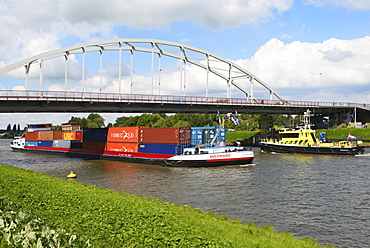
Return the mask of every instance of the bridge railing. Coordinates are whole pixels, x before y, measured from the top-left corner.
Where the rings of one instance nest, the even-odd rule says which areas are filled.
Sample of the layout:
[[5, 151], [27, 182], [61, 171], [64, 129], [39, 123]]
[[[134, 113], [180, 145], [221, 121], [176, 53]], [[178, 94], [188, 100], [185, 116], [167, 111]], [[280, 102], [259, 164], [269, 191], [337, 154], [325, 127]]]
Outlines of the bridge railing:
[[314, 108], [323, 107], [347, 107], [352, 108], [356, 107], [370, 110], [370, 104], [365, 104], [342, 102], [327, 102], [305, 101], [285, 101], [277, 100], [257, 99], [259, 100], [240, 98], [225, 98], [211, 97], [189, 96], [159, 95], [133, 94], [104, 93], [102, 92], [83, 92], [61, 91], [54, 91], [10, 90], [0, 90], [0, 101], [49, 101], [72, 101], [95, 102], [129, 102], [152, 103], [190, 104], [228, 105], [241, 105], [250, 106], [248, 105], [277, 106]]

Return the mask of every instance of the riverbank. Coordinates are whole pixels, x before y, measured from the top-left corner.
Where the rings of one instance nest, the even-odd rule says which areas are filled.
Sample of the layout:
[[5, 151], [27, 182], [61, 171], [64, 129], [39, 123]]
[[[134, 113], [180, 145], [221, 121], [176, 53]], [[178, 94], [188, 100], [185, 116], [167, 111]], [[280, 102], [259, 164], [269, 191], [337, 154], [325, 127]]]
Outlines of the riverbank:
[[[200, 210], [152, 199], [117, 192], [54, 177], [9, 166], [1, 165], [0, 170], [0, 205], [2, 213], [2, 219], [8, 220], [1, 226], [3, 237], [0, 241], [0, 247], [6, 247], [7, 239], [17, 243], [21, 247], [25, 240], [32, 244], [54, 242], [58, 242], [65, 246], [70, 243], [78, 247], [87, 247], [89, 243], [94, 247], [220, 247], [320, 247], [313, 238], [296, 239], [292, 234], [285, 232], [277, 234], [273, 226], [267, 226], [260, 228], [255, 224], [251, 223], [243, 225], [238, 220], [227, 220], [226, 216], [215, 216], [211, 213], [204, 213]], [[13, 243], [7, 247], [15, 247]]]

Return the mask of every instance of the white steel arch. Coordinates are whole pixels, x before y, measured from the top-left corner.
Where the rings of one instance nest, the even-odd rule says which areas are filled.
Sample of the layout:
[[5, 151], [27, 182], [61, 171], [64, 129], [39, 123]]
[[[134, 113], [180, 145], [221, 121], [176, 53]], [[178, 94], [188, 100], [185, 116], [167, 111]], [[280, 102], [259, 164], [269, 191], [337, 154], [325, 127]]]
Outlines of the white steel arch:
[[[61, 57], [65, 57], [65, 89], [67, 84], [67, 70], [68, 56], [72, 54], [82, 54], [82, 87], [84, 92], [84, 87], [85, 77], [84, 73], [85, 63], [85, 54], [89, 52], [100, 52], [100, 78], [102, 75], [102, 56], [104, 51], [114, 50], [119, 52], [119, 82], [121, 82], [121, 75], [122, 51], [130, 51], [131, 55], [131, 75], [130, 92], [132, 95], [132, 83], [134, 52], [144, 52], [152, 54], [152, 85], [153, 85], [154, 69], [154, 54], [158, 55], [159, 63], [158, 70], [159, 86], [160, 88], [160, 75], [161, 71], [160, 64], [160, 60], [162, 56], [172, 57], [181, 61], [181, 69], [180, 74], [181, 76], [180, 95], [185, 95], [185, 90], [186, 86], [184, 81], [186, 77], [186, 70], [184, 66], [187, 63], [197, 66], [207, 71], [206, 88], [206, 97], [208, 97], [209, 85], [209, 74], [210, 72], [226, 81], [227, 89], [227, 98], [231, 98], [231, 87], [235, 87], [246, 95], [247, 98], [255, 99], [253, 90], [255, 83], [259, 84], [269, 92], [271, 101], [274, 95], [279, 100], [285, 101], [280, 95], [255, 75], [231, 61], [204, 50], [180, 43], [166, 41], [153, 39], [126, 39], [122, 38], [112, 40], [87, 42], [39, 54], [12, 64], [6, 66], [0, 69], [0, 75], [4, 74], [23, 67], [25, 68], [25, 87], [28, 88], [28, 78], [30, 69], [32, 64], [39, 64], [40, 68], [40, 90], [42, 90], [43, 78], [43, 62], [54, 58]], [[249, 91], [236, 82], [241, 79], [249, 81], [250, 85]], [[121, 84], [118, 89], [121, 91]], [[153, 87], [151, 92], [153, 95]]]

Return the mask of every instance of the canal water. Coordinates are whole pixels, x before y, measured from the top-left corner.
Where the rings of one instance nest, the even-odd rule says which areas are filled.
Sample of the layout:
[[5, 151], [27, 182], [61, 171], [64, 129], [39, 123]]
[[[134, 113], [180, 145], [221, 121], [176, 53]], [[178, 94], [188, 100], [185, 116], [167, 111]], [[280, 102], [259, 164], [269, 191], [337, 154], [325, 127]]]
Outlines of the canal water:
[[10, 140], [0, 140], [0, 163], [48, 174], [65, 179], [72, 169], [77, 175], [76, 181], [110, 189], [162, 200], [201, 209], [206, 212], [212, 211], [217, 215], [225, 214], [229, 219], [241, 219], [243, 223], [254, 222], [261, 226], [271, 225], [279, 232], [287, 231], [292, 233], [297, 237], [311, 237], [317, 239], [319, 243], [345, 247], [370, 247], [370, 150], [362, 156], [338, 156], [282, 154], [271, 154], [261, 153], [258, 148], [254, 149], [255, 153], [254, 166], [240, 166], [209, 168], [173, 168], [149, 165], [99, 160], [85, 160], [77, 158], [69, 158], [52, 155], [12, 152], [8, 145]]

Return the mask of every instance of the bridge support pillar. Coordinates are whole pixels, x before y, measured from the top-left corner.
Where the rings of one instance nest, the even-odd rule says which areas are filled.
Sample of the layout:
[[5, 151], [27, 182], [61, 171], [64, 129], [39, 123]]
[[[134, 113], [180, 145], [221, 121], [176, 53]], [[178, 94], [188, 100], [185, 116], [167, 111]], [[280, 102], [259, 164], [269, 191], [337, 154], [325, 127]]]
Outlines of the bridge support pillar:
[[293, 127], [294, 125], [294, 118], [290, 115], [288, 115], [286, 119], [285, 127], [288, 128]]
[[270, 124], [269, 119], [267, 116], [263, 116], [261, 122], [261, 129], [268, 129], [270, 128]]

